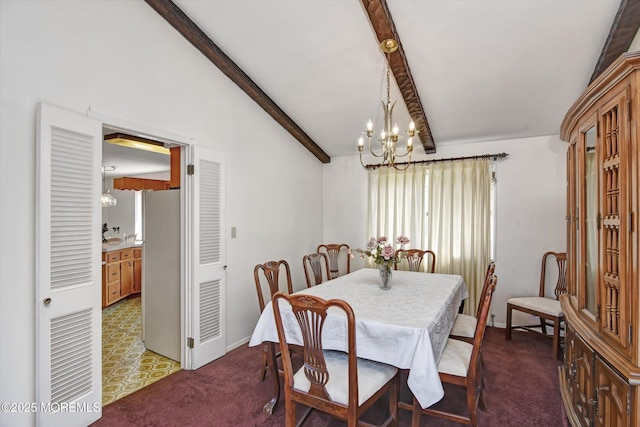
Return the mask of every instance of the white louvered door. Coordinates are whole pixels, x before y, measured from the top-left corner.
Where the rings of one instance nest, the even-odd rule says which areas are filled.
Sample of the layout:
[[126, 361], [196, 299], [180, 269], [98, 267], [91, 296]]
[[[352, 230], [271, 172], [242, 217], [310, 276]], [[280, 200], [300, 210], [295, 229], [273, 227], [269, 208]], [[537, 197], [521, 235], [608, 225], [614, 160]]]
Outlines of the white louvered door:
[[193, 161], [195, 168], [193, 176], [193, 225], [194, 229], [193, 252], [194, 276], [192, 294], [192, 329], [193, 347], [191, 368], [196, 369], [225, 354], [226, 350], [225, 313], [225, 294], [224, 247], [225, 243], [224, 226], [224, 183], [225, 171], [222, 153], [207, 148], [194, 146]]
[[36, 286], [35, 292], [36, 334], [36, 421], [38, 426], [85, 426], [101, 417], [102, 386], [101, 369], [101, 318], [100, 295], [101, 285], [100, 262], [101, 257], [100, 238], [100, 179], [102, 122], [46, 105], [40, 104], [38, 108], [37, 136], [36, 197]]

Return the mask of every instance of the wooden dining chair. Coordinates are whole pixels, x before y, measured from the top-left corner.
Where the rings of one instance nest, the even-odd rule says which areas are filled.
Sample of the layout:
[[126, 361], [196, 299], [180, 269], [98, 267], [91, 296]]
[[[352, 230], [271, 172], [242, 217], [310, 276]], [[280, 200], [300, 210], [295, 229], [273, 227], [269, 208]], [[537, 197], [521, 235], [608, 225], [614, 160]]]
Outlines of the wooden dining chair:
[[457, 314], [449, 338], [459, 339], [468, 342], [472, 342], [475, 334], [477, 324], [477, 320], [479, 316], [482, 304], [485, 298], [486, 293], [493, 277], [495, 269], [495, 262], [491, 261], [489, 264], [485, 276], [475, 316], [468, 315], [461, 313]]
[[[289, 265], [284, 259], [279, 261], [268, 261], [263, 264], [256, 265], [254, 269], [254, 279], [258, 298], [260, 313], [264, 311], [266, 305], [265, 300], [269, 301], [275, 293], [279, 292], [281, 287], [280, 278], [281, 271], [284, 271], [288, 293], [293, 293], [293, 287]], [[260, 381], [264, 380], [268, 369], [267, 362], [267, 353], [263, 351], [263, 363], [259, 375]], [[275, 355], [279, 357], [279, 353]]]
[[303, 265], [307, 287], [314, 286], [331, 279], [329, 267], [329, 261], [327, 255], [324, 253], [312, 253], [303, 256]]
[[[521, 329], [542, 334], [552, 338], [552, 356], [556, 359], [562, 359], [561, 332], [564, 315], [558, 297], [567, 292], [567, 284], [566, 253], [549, 251], [543, 255], [538, 296], [515, 297], [507, 300], [507, 310], [505, 334], [505, 339], [510, 341], [513, 329]], [[539, 323], [532, 325], [526, 325], [516, 326], [512, 325], [512, 313], [515, 310], [538, 317]], [[555, 282], [553, 297], [547, 296], [545, 291], [547, 282], [547, 264], [551, 264], [554, 260], [557, 271], [553, 274]], [[553, 327], [553, 335], [547, 335], [547, 326]]]
[[[291, 427], [302, 424], [313, 409], [320, 410], [346, 422], [348, 427], [353, 427], [366, 424], [358, 421], [363, 413], [389, 392], [389, 415], [382, 425], [397, 425], [398, 412], [399, 375], [396, 367], [364, 359], [357, 358], [355, 316], [351, 307], [346, 301], [337, 299], [325, 300], [315, 296], [300, 294], [289, 295], [279, 292], [273, 296], [272, 304], [283, 359], [286, 427]], [[327, 311], [340, 309], [344, 313], [345, 335], [347, 353], [324, 349], [322, 339], [322, 334], [327, 316]], [[295, 319], [285, 325], [289, 335], [298, 332], [303, 342], [303, 366], [294, 373], [290, 355], [282, 311], [292, 309]], [[296, 424], [296, 403], [310, 407]]]
[[413, 403], [410, 407], [405, 403], [399, 403], [400, 409], [412, 409], [412, 427], [419, 427], [421, 415], [425, 414], [476, 427], [478, 426], [477, 409], [486, 410], [486, 406], [483, 396], [482, 368], [480, 358], [491, 302], [497, 283], [497, 276], [493, 275], [482, 303], [474, 336], [473, 343], [466, 342], [449, 338], [437, 366], [440, 378], [443, 383], [466, 388], [466, 394], [467, 414], [462, 414], [445, 411], [437, 405], [423, 409], [414, 396]]
[[394, 264], [394, 269], [398, 271], [398, 266], [404, 264], [404, 259], [406, 259], [409, 271], [419, 271], [425, 255], [428, 257], [429, 261], [428, 267], [425, 271], [432, 273], [435, 271], [436, 255], [434, 251], [417, 249], [399, 249], [395, 251], [395, 257], [396, 261]]
[[[350, 273], [350, 262], [349, 245], [345, 244], [322, 244], [317, 247], [317, 253], [324, 253], [328, 256], [330, 269], [330, 275], [332, 279], [341, 276], [339, 275]], [[343, 267], [344, 272], [341, 274], [341, 266], [344, 266], [346, 264], [346, 271]], [[344, 258], [346, 259], [346, 263], [340, 260]]]

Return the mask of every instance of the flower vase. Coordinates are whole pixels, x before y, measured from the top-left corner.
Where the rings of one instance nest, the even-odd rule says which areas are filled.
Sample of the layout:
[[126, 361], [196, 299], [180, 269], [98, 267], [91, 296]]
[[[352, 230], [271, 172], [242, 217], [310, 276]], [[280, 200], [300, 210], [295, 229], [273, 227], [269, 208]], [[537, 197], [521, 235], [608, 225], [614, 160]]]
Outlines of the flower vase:
[[379, 265], [380, 288], [384, 290], [387, 290], [391, 289], [392, 269], [390, 265], [383, 263]]

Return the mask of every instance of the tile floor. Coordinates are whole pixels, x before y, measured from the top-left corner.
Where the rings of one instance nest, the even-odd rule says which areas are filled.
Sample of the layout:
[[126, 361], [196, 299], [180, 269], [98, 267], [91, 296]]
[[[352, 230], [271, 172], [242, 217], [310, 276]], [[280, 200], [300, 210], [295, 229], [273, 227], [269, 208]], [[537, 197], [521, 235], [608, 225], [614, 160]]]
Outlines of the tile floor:
[[106, 405], [181, 369], [179, 363], [146, 349], [141, 339], [142, 333], [141, 298], [137, 296], [122, 300], [104, 309], [102, 313], [102, 325], [103, 329], [102, 344], [102, 374], [103, 378], [102, 391], [102, 404]]

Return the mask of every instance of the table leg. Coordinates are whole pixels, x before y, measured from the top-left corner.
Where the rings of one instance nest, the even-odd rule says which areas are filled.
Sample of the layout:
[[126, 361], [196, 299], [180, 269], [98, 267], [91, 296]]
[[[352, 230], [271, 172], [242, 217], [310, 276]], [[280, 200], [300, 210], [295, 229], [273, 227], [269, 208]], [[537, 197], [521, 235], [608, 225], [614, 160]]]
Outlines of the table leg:
[[276, 359], [275, 344], [272, 342], [263, 343], [263, 351], [266, 355], [270, 373], [273, 384], [273, 396], [270, 401], [266, 403], [263, 407], [263, 412], [271, 415], [279, 399], [280, 393], [280, 387], [279, 374]]

